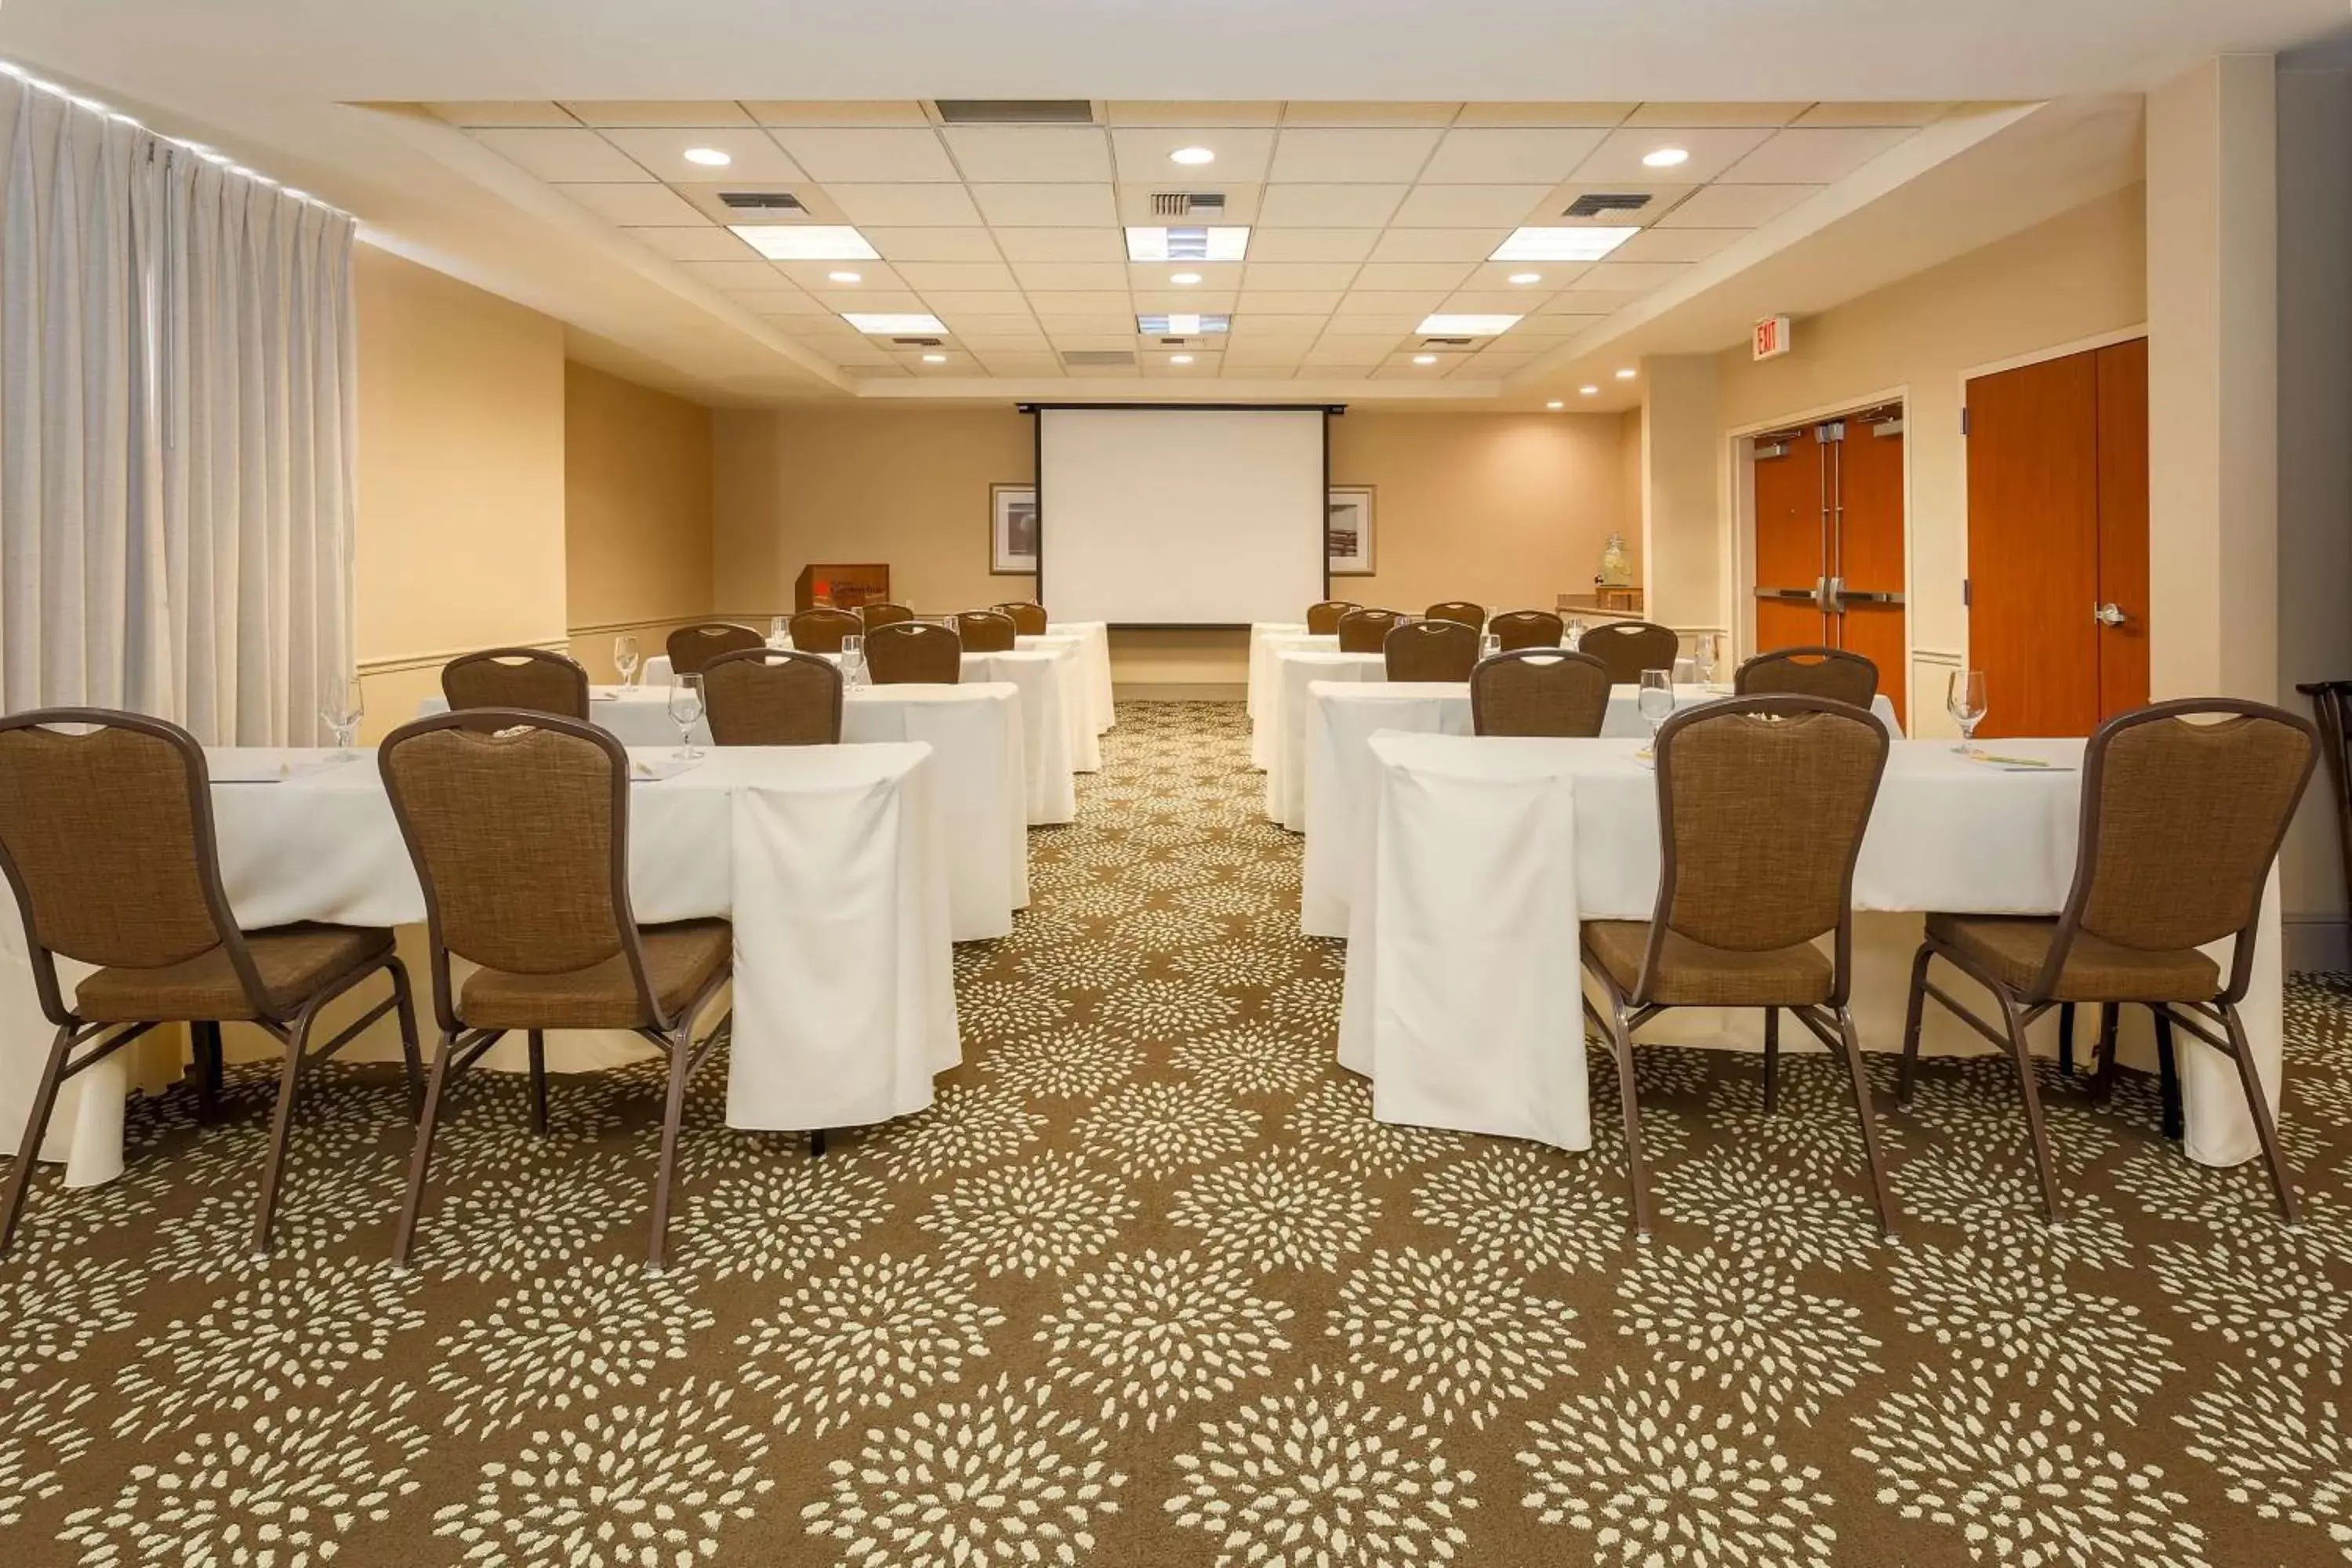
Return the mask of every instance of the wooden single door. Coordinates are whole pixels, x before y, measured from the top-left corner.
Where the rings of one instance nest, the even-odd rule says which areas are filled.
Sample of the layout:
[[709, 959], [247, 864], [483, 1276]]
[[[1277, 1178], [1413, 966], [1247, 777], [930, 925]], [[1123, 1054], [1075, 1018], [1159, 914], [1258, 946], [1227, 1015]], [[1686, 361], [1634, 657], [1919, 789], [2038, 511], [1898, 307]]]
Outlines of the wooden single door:
[[1758, 650], [1825, 644], [1828, 632], [1819, 594], [1828, 569], [1824, 561], [1826, 497], [1821, 447], [1809, 426], [1760, 449], [1754, 461], [1756, 629]]
[[2098, 532], [2100, 716], [2103, 720], [2147, 704], [2149, 699], [2149, 650], [2147, 637], [2149, 468], [2147, 343], [2141, 338], [2097, 351], [2099, 487]]
[[1905, 437], [1900, 418], [1849, 419], [1835, 454], [1832, 479], [1835, 595], [1832, 645], [1871, 658], [1880, 670], [1880, 690], [1895, 708], [1897, 720], [1907, 726], [1905, 512]]

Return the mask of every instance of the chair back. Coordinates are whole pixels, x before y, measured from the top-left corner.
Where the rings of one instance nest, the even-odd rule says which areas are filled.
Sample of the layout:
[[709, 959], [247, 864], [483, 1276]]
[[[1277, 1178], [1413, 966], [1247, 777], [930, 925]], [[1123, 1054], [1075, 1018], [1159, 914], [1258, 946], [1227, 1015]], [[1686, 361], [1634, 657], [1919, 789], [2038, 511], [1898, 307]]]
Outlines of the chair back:
[[1394, 625], [1382, 640], [1387, 679], [1393, 681], [1466, 682], [1478, 660], [1481, 633], [1460, 621], [1434, 619]]
[[1383, 651], [1388, 632], [1402, 622], [1402, 616], [1397, 612], [1382, 609], [1353, 608], [1339, 616], [1335, 628], [1339, 638], [1339, 652], [1370, 653]]
[[1015, 649], [1017, 635], [1015, 623], [1010, 616], [997, 611], [964, 612], [956, 616], [956, 629], [964, 652], [1007, 652]]
[[[68, 1016], [51, 954], [104, 967], [152, 968], [173, 964], [225, 946], [252, 1004], [267, 1016], [266, 998], [220, 883], [205, 757], [193, 736], [176, 725], [138, 714], [61, 707], [0, 717], [0, 866], [17, 899], [43, 1009], [55, 1024]], [[90, 727], [75, 734], [59, 726]]]
[[1007, 602], [992, 606], [994, 610], [1010, 617], [1013, 622], [1017, 634], [1026, 636], [1044, 636], [1049, 631], [1049, 615], [1043, 605], [1033, 602]]
[[1757, 655], [1741, 663], [1735, 673], [1734, 690], [1737, 695], [1795, 694], [1820, 697], [1868, 710], [1876, 695], [1879, 675], [1875, 663], [1864, 656], [1829, 647], [1786, 647]]
[[1607, 668], [1592, 656], [1555, 647], [1538, 646], [1505, 651], [1479, 661], [1468, 679], [1475, 735], [1590, 738], [1600, 734], [1608, 711], [1612, 684]]
[[1325, 601], [1308, 606], [1306, 615], [1306, 627], [1309, 635], [1333, 635], [1338, 631], [1340, 619], [1348, 613], [1360, 607], [1352, 602], [1339, 601]]
[[1496, 637], [1499, 648], [1504, 652], [1523, 648], [1559, 648], [1564, 635], [1564, 623], [1559, 616], [1544, 611], [1523, 610], [1496, 614], [1487, 624], [1486, 632]]
[[2133, 951], [2175, 952], [2237, 937], [2229, 1000], [2242, 996], [2252, 972], [2252, 933], [2271, 866], [2317, 761], [2317, 733], [2308, 720], [2270, 705], [2227, 699], [2192, 699], [2156, 704], [2117, 716], [2101, 726], [2086, 745], [2076, 876], [2042, 982], [2053, 985], [2076, 929]]
[[901, 623], [914, 619], [914, 614], [908, 606], [888, 602], [874, 602], [862, 606], [857, 612], [868, 630], [882, 626]]
[[674, 674], [700, 673], [711, 658], [727, 652], [766, 646], [764, 636], [752, 628], [730, 623], [709, 622], [677, 628], [668, 635], [666, 647]]
[[714, 742], [723, 746], [836, 745], [841, 740], [845, 684], [837, 665], [814, 652], [762, 648], [732, 651], [711, 660], [702, 671], [708, 720]]
[[1671, 628], [1647, 622], [1604, 622], [1584, 631], [1578, 647], [1599, 658], [1611, 672], [1612, 684], [1638, 684], [1643, 671], [1649, 669], [1671, 669], [1679, 653], [1680, 638]]
[[440, 678], [444, 696], [452, 710], [494, 708], [528, 710], [585, 721], [589, 713], [590, 682], [583, 666], [565, 655], [533, 647], [503, 647], [460, 655], [445, 665]]
[[949, 684], [960, 683], [962, 646], [957, 632], [936, 623], [909, 620], [870, 628], [864, 647], [868, 676], [875, 684], [926, 683]]
[[[793, 615], [786, 625], [793, 648], [813, 653], [836, 653], [841, 651], [844, 637], [863, 635], [866, 623], [852, 611], [829, 607], [819, 607]], [[706, 661], [705, 671], [717, 661], [717, 658]], [[737, 649], [730, 651], [745, 652], [750, 649]]]
[[1475, 630], [1483, 630], [1486, 623], [1486, 612], [1483, 606], [1464, 601], [1446, 601], [1431, 605], [1424, 613], [1424, 620], [1454, 622], [1469, 626]]
[[1815, 697], [1733, 698], [1683, 710], [1662, 725], [1655, 748], [1663, 867], [1645, 973], [1654, 965], [1668, 928], [1706, 946], [1738, 952], [1769, 952], [1837, 932], [1834, 1001], [1842, 1005], [1848, 993], [1851, 950], [1851, 890], [1854, 868], [1890, 748], [1888, 732], [1864, 711]]

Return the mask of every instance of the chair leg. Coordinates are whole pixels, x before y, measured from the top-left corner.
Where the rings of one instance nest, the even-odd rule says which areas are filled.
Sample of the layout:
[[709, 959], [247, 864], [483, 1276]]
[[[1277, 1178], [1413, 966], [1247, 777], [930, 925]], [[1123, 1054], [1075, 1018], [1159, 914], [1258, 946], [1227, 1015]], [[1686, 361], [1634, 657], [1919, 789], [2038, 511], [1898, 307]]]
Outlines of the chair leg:
[[208, 1124], [217, 1119], [225, 1079], [225, 1058], [221, 1030], [218, 1022], [206, 1021], [191, 1024], [191, 1040], [198, 1098], [199, 1121]]
[[2224, 1003], [2220, 1008], [2266, 1164], [2281, 1215], [2289, 1226], [2297, 1222], [2297, 1209], [2289, 1176], [2278, 1142], [2274, 1121], [2252, 1055], [2250, 1044], [2236, 1008]]
[[2012, 1059], [2018, 1074], [2036, 1170], [2049, 1221], [2053, 1225], [2064, 1223], [2064, 1213], [2042, 1112], [2033, 1060], [2018, 1010], [2006, 993], [1996, 990], [1995, 994], [2000, 1005]]
[[[2105, 1041], [2107, 1030], [2103, 1021], [2103, 1045], [2095, 1064], [2091, 1087], [2091, 1097], [2095, 1104], [2105, 1105], [2111, 1102], [2114, 1086], [2119, 1072], [2119, 1051], [2111, 1041]], [[2120, 1013], [2120, 1007], [2108, 1008], [2109, 1016]]]
[[2100, 1070], [2104, 1075], [2106, 1064], [2117, 1058], [2120, 1018], [2122, 1007], [2119, 1004], [2109, 1003], [2101, 1005], [2097, 1056]]
[[1875, 1205], [1884, 1236], [1892, 1241], [1895, 1235], [1896, 1218], [1875, 1126], [1864, 1061], [1850, 1011], [1843, 1006], [1837, 1010], [1837, 1020], [1864, 1139], [1865, 1156]]
[[396, 957], [386, 962], [394, 990], [413, 1123], [422, 1113], [424, 1077], [420, 1037], [413, 994], [405, 967]]
[[269, 1235], [279, 1192], [312, 1017], [307, 1008], [286, 1037], [284, 1058], [268, 1150], [262, 1173], [253, 1248], [257, 1257], [268, 1253]]
[[813, 1130], [810, 1135], [810, 1152], [813, 1158], [824, 1155], [826, 1151], [826, 1130], [823, 1129]]
[[532, 1128], [535, 1134], [545, 1135], [549, 1128], [544, 1040], [542, 1030], [528, 1031], [528, 1047], [530, 1082]]
[[5, 1256], [13, 1241], [33, 1171], [37, 1163], [40, 1146], [56, 1103], [72, 1048], [74, 1029], [69, 1024], [58, 1029], [37, 1087], [8, 1184], [4, 1211], [0, 1211], [0, 1256]]
[[1633, 1224], [1637, 1237], [1646, 1238], [1651, 1233], [1651, 1215], [1646, 1171], [1642, 1148], [1636, 1083], [1629, 1022], [1623, 1007], [1613, 1007], [1611, 1024], [1612, 1047], [1617, 1068], [1632, 1198]]
[[1764, 1011], [1763, 1108], [1768, 1117], [1777, 1112], [1780, 1054], [1779, 1008], [1767, 1006]]
[[653, 1268], [660, 1269], [665, 1264], [667, 1229], [677, 1146], [681, 1131], [684, 1096], [692, 1053], [692, 1033], [690, 1020], [671, 1044], [669, 1079], [657, 1171], [653, 1197], [648, 1262]]
[[2185, 1136], [2185, 1124], [2172, 1024], [2169, 1016], [2159, 1011], [2157, 1015], [2155, 1026], [2159, 1082], [2161, 1135], [2177, 1142]]
[[1926, 998], [1925, 981], [1934, 951], [1923, 942], [1916, 956], [1913, 965], [1907, 1004], [1906, 1028], [1898, 1073], [1898, 1103], [1908, 1106], [1913, 1094]]
[[2075, 1071], [2074, 1032], [2074, 1004], [2065, 1003], [2060, 1005], [2058, 1026], [2058, 1065], [2062, 1076], [2072, 1077]]
[[396, 1266], [406, 1267], [420, 1213], [437, 1117], [457, 1036], [446, 1030], [440, 1037], [426, 1083], [421, 1114], [417, 1121], [409, 1181], [394, 1243], [393, 1258]]

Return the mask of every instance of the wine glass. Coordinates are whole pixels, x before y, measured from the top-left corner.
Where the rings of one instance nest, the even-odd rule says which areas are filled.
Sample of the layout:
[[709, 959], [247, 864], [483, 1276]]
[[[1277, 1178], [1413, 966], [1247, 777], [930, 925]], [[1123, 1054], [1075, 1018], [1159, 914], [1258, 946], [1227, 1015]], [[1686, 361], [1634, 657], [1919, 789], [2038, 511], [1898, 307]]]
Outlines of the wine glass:
[[1962, 743], [1953, 749], [1961, 755], [1974, 755], [1973, 737], [1976, 728], [1986, 715], [1988, 706], [1985, 673], [1979, 670], [1953, 670], [1949, 676], [1948, 692], [1948, 710], [1961, 731]]
[[1698, 685], [1702, 678], [1699, 663], [1695, 658], [1687, 656], [1677, 656], [1672, 668], [1672, 680], [1675, 688]]
[[691, 731], [704, 714], [703, 677], [698, 672], [676, 674], [668, 691], [667, 712], [679, 730], [680, 744], [674, 760], [685, 761], [699, 757], [702, 753], [692, 745]]
[[615, 637], [614, 647], [614, 661], [625, 689], [635, 687], [637, 673], [643, 661], [637, 637], [625, 634]]
[[866, 665], [863, 636], [859, 634], [848, 634], [842, 637], [840, 647], [840, 666], [845, 684], [852, 686], [863, 685], [865, 679]]
[[1579, 647], [1581, 640], [1588, 629], [1586, 623], [1580, 617], [1573, 616], [1568, 621], [1565, 630], [1565, 646], [1572, 650]]
[[1712, 684], [1717, 680], [1717, 650], [1716, 639], [1712, 633], [1702, 633], [1696, 637], [1693, 658], [1701, 683]]
[[1501, 651], [1499, 636], [1490, 631], [1482, 634], [1480, 640], [1480, 657], [1482, 660], [1494, 658]]
[[324, 697], [320, 711], [320, 719], [334, 736], [337, 761], [350, 760], [357, 754], [352, 749], [356, 733], [364, 714], [363, 693], [361, 681], [354, 677], [333, 683]]
[[1652, 735], [1651, 751], [1654, 753], [1658, 734], [1664, 721], [1674, 714], [1676, 705], [1673, 672], [1668, 669], [1646, 669], [1641, 672], [1637, 700], [1637, 710], [1650, 724]]
[[787, 643], [789, 636], [789, 617], [781, 615], [772, 617], [770, 631], [767, 640], [770, 647], [782, 647]]

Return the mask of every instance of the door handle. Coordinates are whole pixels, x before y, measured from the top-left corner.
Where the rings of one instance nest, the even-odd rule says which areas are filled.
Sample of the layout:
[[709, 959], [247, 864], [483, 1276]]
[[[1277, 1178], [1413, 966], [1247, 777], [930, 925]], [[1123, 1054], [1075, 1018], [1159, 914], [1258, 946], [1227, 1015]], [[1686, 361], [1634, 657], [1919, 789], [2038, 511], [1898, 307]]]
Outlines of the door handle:
[[1832, 615], [1844, 614], [1843, 582], [1843, 576], [1832, 575], [1824, 580], [1822, 604], [1824, 613]]
[[2094, 610], [2094, 619], [2101, 625], [2109, 627], [2119, 626], [2127, 623], [2129, 616], [2116, 605], [2110, 602], [2098, 605]]

